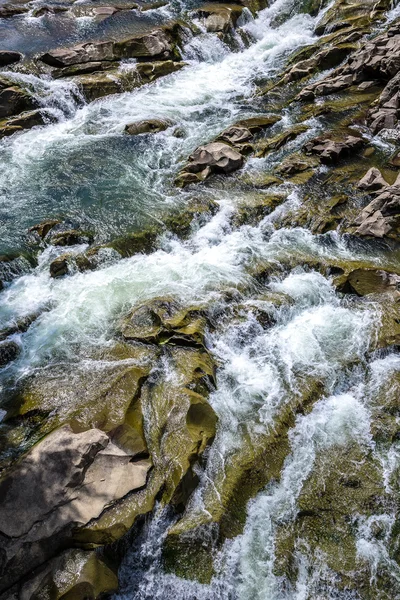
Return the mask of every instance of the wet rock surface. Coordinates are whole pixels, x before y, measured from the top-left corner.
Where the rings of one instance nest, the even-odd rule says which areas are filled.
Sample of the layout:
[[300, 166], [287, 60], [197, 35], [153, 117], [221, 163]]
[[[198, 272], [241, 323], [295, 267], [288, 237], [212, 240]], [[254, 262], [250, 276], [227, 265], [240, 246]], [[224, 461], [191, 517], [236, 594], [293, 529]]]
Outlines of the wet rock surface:
[[[103, 34], [82, 43], [71, 35], [68, 46], [41, 48], [32, 60], [14, 50], [0, 50], [0, 67], [12, 70], [0, 78], [0, 137], [24, 157], [23, 167], [35, 160], [32, 184], [41, 193], [61, 161], [64, 175], [51, 186], [56, 202], [64, 194], [71, 203], [26, 221], [26, 249], [0, 257], [0, 284], [5, 308], [0, 307], [0, 369], [5, 393], [0, 412], [0, 588], [3, 600], [102, 600], [118, 591], [128, 598], [146, 588], [146, 598], [180, 594], [188, 598], [296, 597], [301, 586], [305, 599], [346, 596], [366, 600], [397, 598], [398, 542], [398, 349], [400, 341], [400, 197], [398, 144], [400, 31], [398, 19], [386, 22], [390, 1], [306, 0], [264, 13], [261, 24], [251, 19], [265, 4], [253, 2], [191, 6], [179, 21], [109, 36], [107, 23], [137, 9], [134, 4], [35, 6], [31, 20], [88, 19], [104, 24]], [[150, 216], [145, 225], [104, 233], [94, 212], [104, 199], [129, 227], [141, 212]], [[23, 132], [38, 126], [38, 141], [53, 124], [54, 144], [36, 154], [23, 148]], [[33, 8], [24, 3], [1, 6], [0, 17], [11, 19]], [[112, 179], [129, 188], [131, 205], [120, 209], [121, 196]], [[292, 27], [309, 41], [289, 45]], [[223, 70], [232, 63], [239, 94]], [[272, 47], [280, 37], [285, 40], [276, 64]], [[101, 167], [84, 178], [92, 160], [102, 157]], [[106, 170], [94, 200], [89, 189]], [[243, 76], [242, 55], [256, 74]], [[177, 209], [157, 213], [159, 199]], [[44, 175], [41, 166], [54, 151], [55, 159]], [[266, 56], [261, 68], [257, 55], [245, 51], [256, 48]], [[81, 205], [70, 190], [76, 182]], [[181, 119], [183, 103], [190, 116]], [[150, 533], [165, 518], [162, 530]]]

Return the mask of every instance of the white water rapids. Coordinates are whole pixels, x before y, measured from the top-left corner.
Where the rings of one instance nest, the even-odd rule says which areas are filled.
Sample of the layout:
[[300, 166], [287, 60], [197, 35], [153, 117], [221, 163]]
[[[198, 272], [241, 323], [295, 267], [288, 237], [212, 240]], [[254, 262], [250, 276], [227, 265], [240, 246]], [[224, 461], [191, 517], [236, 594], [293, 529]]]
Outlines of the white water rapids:
[[[218, 213], [184, 242], [165, 236], [158, 251], [121, 260], [110, 254], [100, 269], [53, 280], [49, 274], [49, 263], [61, 250], [48, 247], [39, 258], [39, 265], [13, 280], [0, 294], [0, 328], [9, 326], [28, 315], [41, 314], [25, 333], [12, 336], [23, 349], [18, 359], [2, 371], [0, 390], [6, 395], [11, 381], [17, 382], [52, 363], [79, 361], [81, 348], [106, 345], [112, 337], [117, 320], [136, 302], [170, 294], [189, 302], [224, 304], [223, 291], [246, 290], [244, 304], [269, 306], [275, 323], [266, 332], [249, 310], [242, 322], [224, 323], [207, 339], [210, 349], [219, 360], [218, 386], [209, 399], [219, 418], [218, 432], [200, 476], [200, 483], [186, 510], [188, 519], [207, 518], [208, 503], [218, 502], [226, 464], [241, 451], [245, 438], [255, 439], [272, 431], [275, 415], [301, 395], [306, 377], [319, 381], [325, 392], [309, 413], [298, 415], [289, 434], [290, 449], [278, 481], [272, 482], [249, 503], [244, 533], [226, 542], [215, 558], [219, 568], [210, 584], [201, 585], [162, 572], [161, 543], [173, 519], [158, 509], [122, 565], [120, 600], [292, 600], [356, 598], [337, 589], [322, 556], [311, 565], [306, 549], [297, 549], [298, 579], [292, 586], [273, 573], [277, 526], [295, 520], [299, 494], [317, 459], [322, 453], [356, 444], [377, 456], [382, 465], [382, 477], [388, 487], [399, 464], [396, 447], [389, 452], [374, 445], [370, 429], [374, 400], [389, 371], [400, 371], [397, 356], [379, 357], [368, 363], [367, 355], [381, 319], [375, 302], [350, 302], [337, 294], [331, 280], [300, 266], [309, 259], [337, 258], [355, 262], [363, 258], [337, 235], [314, 236], [302, 228], [274, 230], [274, 213], [257, 226], [230, 227], [235, 191], [216, 189], [211, 193], [221, 206]], [[137, 90], [84, 105], [76, 89], [65, 83], [12, 74], [36, 93], [58, 121], [0, 142], [0, 216], [0, 236], [10, 248], [21, 230], [45, 217], [66, 214], [95, 228], [100, 241], [121, 230], [121, 225], [137, 224], [141, 213], [157, 218], [166, 205], [184, 202], [187, 192], [171, 192], [171, 182], [191, 151], [238, 119], [255, 114], [248, 100], [254, 96], [256, 79], [266, 79], [280, 69], [290, 52], [313, 41], [316, 18], [297, 14], [274, 29], [270, 22], [296, 3], [292, 0], [278, 0], [256, 18], [243, 25], [256, 41], [249, 47], [233, 53], [215, 36], [205, 33], [189, 39], [184, 49], [185, 68]], [[399, 572], [386, 553], [384, 542], [374, 539], [373, 517], [360, 516], [357, 549], [370, 565], [372, 577], [382, 562], [399, 578]], [[172, 119], [184, 133], [179, 138], [170, 130], [132, 142], [121, 134], [127, 122], [156, 117]], [[262, 286], [254, 282], [251, 274], [261, 266], [289, 263], [301, 265]], [[260, 299], [261, 293], [281, 295], [289, 301], [275, 309], [268, 298]], [[393, 514], [375, 516], [387, 533], [393, 527]], [[298, 202], [298, 191], [291, 187], [289, 198], [282, 210]], [[322, 595], [319, 585], [321, 578], [329, 582]], [[315, 134], [318, 123], [310, 123], [309, 135]]]

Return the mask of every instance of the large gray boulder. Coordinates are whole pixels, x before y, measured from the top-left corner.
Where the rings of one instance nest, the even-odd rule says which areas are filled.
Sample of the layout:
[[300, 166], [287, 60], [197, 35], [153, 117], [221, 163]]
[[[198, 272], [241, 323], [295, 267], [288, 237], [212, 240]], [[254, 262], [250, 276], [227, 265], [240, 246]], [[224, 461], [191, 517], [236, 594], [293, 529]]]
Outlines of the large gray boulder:
[[151, 464], [149, 459], [137, 460], [113, 443], [105, 433], [97, 428], [75, 434], [68, 425], [54, 431], [37, 444], [0, 483], [0, 591], [7, 589], [27, 573], [49, 559], [62, 549], [72, 545], [72, 530], [99, 517], [105, 509], [131, 492], [144, 487]]

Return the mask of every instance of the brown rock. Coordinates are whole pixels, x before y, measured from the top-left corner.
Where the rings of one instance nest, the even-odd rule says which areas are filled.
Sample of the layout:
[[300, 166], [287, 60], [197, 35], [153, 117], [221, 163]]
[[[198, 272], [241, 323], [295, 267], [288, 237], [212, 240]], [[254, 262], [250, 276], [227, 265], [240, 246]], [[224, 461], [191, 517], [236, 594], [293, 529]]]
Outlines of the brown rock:
[[359, 189], [372, 192], [381, 190], [389, 185], [387, 181], [383, 177], [379, 169], [375, 168], [371, 168], [366, 174], [359, 182], [357, 186]]
[[57, 225], [61, 223], [61, 221], [57, 219], [51, 219], [42, 222], [38, 224], [31, 227], [28, 231], [36, 234], [42, 239], [44, 239], [51, 229], [55, 227]]
[[348, 135], [341, 141], [335, 141], [328, 138], [318, 137], [304, 145], [304, 150], [308, 153], [317, 155], [323, 163], [334, 163], [345, 156], [354, 153], [356, 153], [364, 146], [365, 142], [360, 138]]
[[345, 283], [342, 287], [342, 291], [354, 293], [360, 296], [376, 293], [392, 293], [397, 292], [400, 288], [400, 277], [394, 274], [388, 273], [385, 271], [373, 269], [357, 269], [351, 272], [350, 272]]
[[137, 135], [147, 133], [157, 133], [165, 130], [173, 125], [172, 121], [165, 119], [149, 119], [131, 123], [127, 125], [124, 130], [126, 134], [133, 135]]
[[2, 50], [0, 50], [0, 67], [8, 66], [9, 65], [18, 62], [22, 59], [22, 54], [18, 52]]
[[238, 152], [226, 144], [218, 142], [214, 142], [200, 147], [190, 156], [188, 165], [186, 168], [187, 171], [193, 173], [199, 173], [207, 169], [212, 173], [230, 173], [242, 167], [244, 160], [243, 156]]
[[37, 444], [0, 483], [0, 537], [4, 536], [2, 540], [2, 557], [0, 590], [6, 589], [21, 577], [62, 549], [72, 544], [71, 532], [74, 528], [100, 516], [104, 510], [130, 492], [144, 487], [151, 464], [149, 460], [132, 461], [132, 456], [114, 445], [106, 434], [97, 428], [75, 434], [66, 426], [54, 431]]

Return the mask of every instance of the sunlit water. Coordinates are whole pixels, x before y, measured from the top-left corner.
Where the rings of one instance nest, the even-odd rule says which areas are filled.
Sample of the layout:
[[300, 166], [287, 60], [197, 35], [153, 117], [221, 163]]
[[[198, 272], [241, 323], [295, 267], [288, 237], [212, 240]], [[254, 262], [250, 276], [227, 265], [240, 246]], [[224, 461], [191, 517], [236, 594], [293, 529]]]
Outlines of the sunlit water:
[[[106, 345], [113, 338], [118, 320], [135, 303], [155, 297], [173, 294], [185, 301], [227, 307], [221, 290], [242, 290], [245, 318], [222, 321], [206, 342], [219, 363], [217, 389], [209, 399], [219, 418], [219, 429], [183, 518], [207, 522], [223, 488], [225, 468], [240, 454], [245, 443], [254, 444], [274, 428], [274, 418], [286, 407], [294, 408], [307, 378], [319, 382], [324, 391], [308, 414], [298, 415], [289, 434], [290, 447], [279, 480], [268, 485], [249, 504], [243, 533], [225, 544], [216, 557], [217, 573], [209, 585], [201, 585], [162, 572], [162, 542], [174, 517], [159, 509], [125, 559], [120, 573], [121, 589], [117, 600], [306, 600], [310, 598], [354, 598], [340, 593], [323, 559], [311, 563], [307, 552], [298, 554], [298, 579], [294, 585], [283, 584], [273, 571], [276, 529], [282, 521], [290, 523], [296, 518], [298, 496], [319, 454], [354, 443], [375, 454], [382, 465], [382, 478], [389, 491], [398, 463], [398, 450], [375, 447], [370, 430], [375, 398], [389, 371], [400, 371], [398, 357], [391, 356], [368, 363], [368, 353], [380, 322], [379, 307], [373, 302], [349, 302], [337, 294], [331, 280], [300, 267], [272, 279], [265, 285], [256, 284], [251, 274], [262, 266], [306, 263], [309, 258], [357, 260], [363, 257], [336, 234], [317, 237], [302, 228], [273, 230], [274, 213], [256, 227], [231, 228], [232, 199], [228, 190], [215, 192], [221, 211], [183, 243], [165, 235], [157, 252], [121, 260], [110, 253], [100, 269], [55, 280], [49, 277], [48, 264], [60, 251], [49, 247], [40, 255], [38, 267], [13, 280], [0, 295], [0, 324], [6, 328], [28, 315], [40, 315], [25, 333], [12, 336], [21, 346], [20, 358], [3, 370], [0, 391], [6, 400], [11, 385], [51, 364], [79, 362], [82, 349]], [[21, 230], [44, 217], [66, 215], [72, 222], [93, 227], [100, 238], [140, 225], [140, 215], [158, 216], [167, 205], [183, 200], [170, 183], [190, 152], [236, 120], [254, 112], [246, 100], [254, 95], [256, 79], [266, 79], [280, 68], [289, 52], [313, 40], [314, 19], [298, 14], [277, 28], [270, 27], [271, 20], [294, 3], [290, 0], [278, 0], [245, 26], [256, 41], [248, 48], [233, 53], [214, 36], [203, 34], [188, 40], [183, 50], [186, 65], [182, 70], [140, 90], [85, 105], [76, 88], [64, 82], [40, 80], [32, 76], [13, 75], [34, 91], [58, 122], [0, 142], [0, 232], [6, 247], [19, 242]], [[372, 524], [379, 519], [386, 536], [391, 533], [395, 519], [390, 512], [372, 517], [360, 516], [357, 543], [358, 554], [371, 565], [372, 577], [382, 563], [399, 576], [386, 551], [386, 538], [376, 540]], [[178, 139], [171, 130], [150, 137], [130, 138], [121, 133], [129, 121], [163, 116], [174, 121], [185, 133]], [[273, 323], [267, 330], [255, 319], [257, 306], [270, 309]], [[276, 294], [287, 300], [279, 308], [261, 295]], [[318, 596], [320, 578], [330, 582], [324, 596]], [[295, 190], [285, 206], [299, 202]]]

